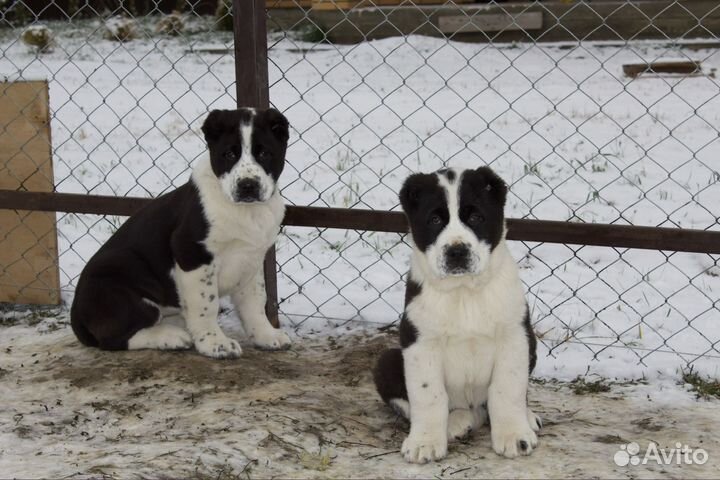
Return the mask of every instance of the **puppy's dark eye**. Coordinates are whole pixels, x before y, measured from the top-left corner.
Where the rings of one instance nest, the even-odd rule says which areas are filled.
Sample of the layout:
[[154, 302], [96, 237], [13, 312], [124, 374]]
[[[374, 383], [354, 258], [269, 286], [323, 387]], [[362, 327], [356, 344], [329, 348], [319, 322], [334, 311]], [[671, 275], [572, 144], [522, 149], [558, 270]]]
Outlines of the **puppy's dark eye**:
[[482, 223], [485, 219], [483, 215], [475, 213], [474, 213], [469, 216], [468, 220], [468, 224], [472, 225], [476, 225]]
[[429, 222], [430, 224], [434, 225], [438, 225], [442, 223], [442, 218], [438, 215], [434, 215], [430, 217]]
[[268, 161], [271, 159], [271, 155], [269, 152], [265, 151], [261, 151], [258, 156], [259, 160], [262, 161]]
[[224, 158], [229, 161], [233, 161], [236, 160], [236, 156], [234, 152], [231, 150], [227, 150], [223, 155]]

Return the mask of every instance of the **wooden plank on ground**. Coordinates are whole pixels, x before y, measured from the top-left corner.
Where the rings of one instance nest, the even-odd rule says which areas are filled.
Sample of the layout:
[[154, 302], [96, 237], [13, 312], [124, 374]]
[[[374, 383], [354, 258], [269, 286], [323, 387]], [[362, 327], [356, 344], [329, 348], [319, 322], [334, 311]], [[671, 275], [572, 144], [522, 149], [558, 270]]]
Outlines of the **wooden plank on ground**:
[[623, 65], [623, 71], [626, 76], [631, 77], [636, 77], [644, 73], [655, 74], [663, 73], [678, 74], [694, 74], [702, 72], [701, 61], [685, 61], [661, 61], [648, 63], [630, 64]]
[[420, 6], [427, 5], [448, 6], [472, 3], [477, 0], [385, 0], [312, 0], [312, 10], [348, 10], [356, 8], [366, 8], [388, 6]]
[[493, 32], [517, 30], [537, 30], [543, 27], [543, 17], [541, 12], [523, 12], [513, 15], [508, 13], [492, 14], [487, 14], [442, 16], [438, 20], [438, 26], [441, 32], [446, 33], [487, 32]]
[[[48, 84], [44, 81], [0, 82], [0, 188], [18, 191], [49, 192], [53, 191], [53, 175], [50, 133]], [[36, 304], [60, 304], [60, 299], [56, 217], [54, 213], [17, 210], [0, 210], [0, 302]]]

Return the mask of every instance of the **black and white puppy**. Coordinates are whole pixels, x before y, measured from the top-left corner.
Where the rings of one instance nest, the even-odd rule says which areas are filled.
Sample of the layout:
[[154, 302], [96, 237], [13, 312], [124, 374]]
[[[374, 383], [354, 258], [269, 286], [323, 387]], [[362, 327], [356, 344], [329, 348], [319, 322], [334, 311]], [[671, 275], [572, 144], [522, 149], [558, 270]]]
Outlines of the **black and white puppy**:
[[[108, 350], [143, 349], [182, 349], [194, 346], [199, 353], [213, 358], [234, 358], [242, 353], [238, 342], [227, 337], [219, 327], [217, 320], [220, 296], [230, 295], [246, 332], [259, 348], [276, 349], [288, 346], [291, 339], [282, 331], [271, 327], [265, 313], [266, 298], [262, 265], [264, 256], [276, 239], [285, 210], [277, 183], [284, 166], [289, 130], [287, 119], [279, 111], [244, 108], [237, 110], [213, 110], [207, 117], [202, 127], [209, 153], [194, 169], [188, 183], [169, 193], [155, 199], [125, 222], [88, 262], [79, 279], [71, 311], [72, 329], [83, 344]], [[160, 320], [178, 312], [184, 317], [185, 328]]]
[[411, 421], [410, 432], [402, 446], [402, 453], [407, 461], [421, 463], [439, 459], [446, 455], [448, 441], [463, 437], [490, 419], [492, 447], [498, 454], [510, 457], [529, 454], [537, 444], [536, 432], [541, 425], [540, 419], [527, 407], [528, 377], [536, 362], [536, 341], [529, 320], [528, 309], [517, 266], [506, 245], [504, 211], [507, 189], [505, 183], [490, 168], [482, 167], [475, 170], [456, 171], [448, 168], [433, 174], [414, 174], [407, 179], [400, 193], [400, 201], [409, 222], [413, 245], [405, 311], [400, 324], [400, 349], [387, 350], [381, 356], [374, 372], [375, 383], [382, 399]]

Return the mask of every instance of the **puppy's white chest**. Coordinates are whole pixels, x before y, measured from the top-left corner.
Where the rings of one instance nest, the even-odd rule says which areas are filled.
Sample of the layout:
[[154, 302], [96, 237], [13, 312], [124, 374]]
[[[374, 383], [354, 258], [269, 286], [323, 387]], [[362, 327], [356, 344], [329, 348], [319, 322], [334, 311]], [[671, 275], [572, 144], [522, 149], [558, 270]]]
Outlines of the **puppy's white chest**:
[[442, 343], [443, 353], [442, 351], [445, 386], [453, 403], [458, 400], [462, 403], [476, 403], [483, 400], [485, 389], [489, 383], [494, 362], [496, 344], [487, 336], [452, 336]]
[[220, 294], [223, 295], [234, 292], [241, 288], [253, 279], [255, 275], [262, 266], [262, 262], [266, 249], [249, 248], [241, 244], [233, 244], [216, 257], [215, 262], [218, 269], [218, 289]]
[[284, 213], [284, 205], [279, 194], [275, 194], [265, 205], [255, 205], [231, 208], [205, 208], [210, 226], [206, 246], [212, 255], [218, 274], [218, 286], [221, 295], [234, 292], [251, 281], [261, 267], [265, 255], [276, 239]]
[[279, 230], [279, 219], [273, 217], [269, 211], [257, 212], [257, 216], [262, 218], [246, 218], [240, 223], [228, 228], [231, 224], [213, 225], [213, 228], [217, 227], [216, 231], [211, 230], [211, 234], [208, 240], [209, 248], [215, 255], [214, 262], [218, 269], [218, 281], [221, 294], [232, 292], [243, 286], [250, 281], [261, 267], [266, 252], [274, 242]]
[[408, 310], [411, 319], [424, 334], [429, 337], [435, 337], [444, 342], [454, 338], [483, 338], [492, 340], [495, 335], [498, 320], [496, 311], [484, 302], [481, 294], [475, 297], [445, 292], [423, 291], [421, 295], [413, 301]]
[[255, 206], [240, 206], [214, 209], [206, 208], [209, 224], [209, 233], [206, 243], [210, 251], [222, 255], [234, 255], [236, 251], [246, 249], [266, 249], [273, 244], [277, 236], [284, 213], [284, 206], [280, 198], [277, 196], [271, 199], [269, 205]]

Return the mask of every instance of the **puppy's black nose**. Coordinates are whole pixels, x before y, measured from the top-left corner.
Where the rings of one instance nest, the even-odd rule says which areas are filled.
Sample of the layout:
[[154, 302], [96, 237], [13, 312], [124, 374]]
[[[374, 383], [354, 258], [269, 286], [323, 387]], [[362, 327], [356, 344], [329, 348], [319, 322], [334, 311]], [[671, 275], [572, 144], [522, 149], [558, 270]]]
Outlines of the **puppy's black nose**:
[[254, 179], [243, 179], [238, 181], [235, 191], [235, 200], [241, 202], [249, 202], [258, 201], [260, 194], [260, 185], [258, 181]]
[[469, 254], [469, 249], [467, 245], [463, 244], [458, 244], [450, 246], [446, 250], [446, 257], [449, 259], [459, 259], [467, 257]]
[[458, 272], [467, 270], [470, 258], [470, 250], [468, 245], [464, 244], [456, 244], [445, 248], [445, 261], [446, 265], [450, 271]]

